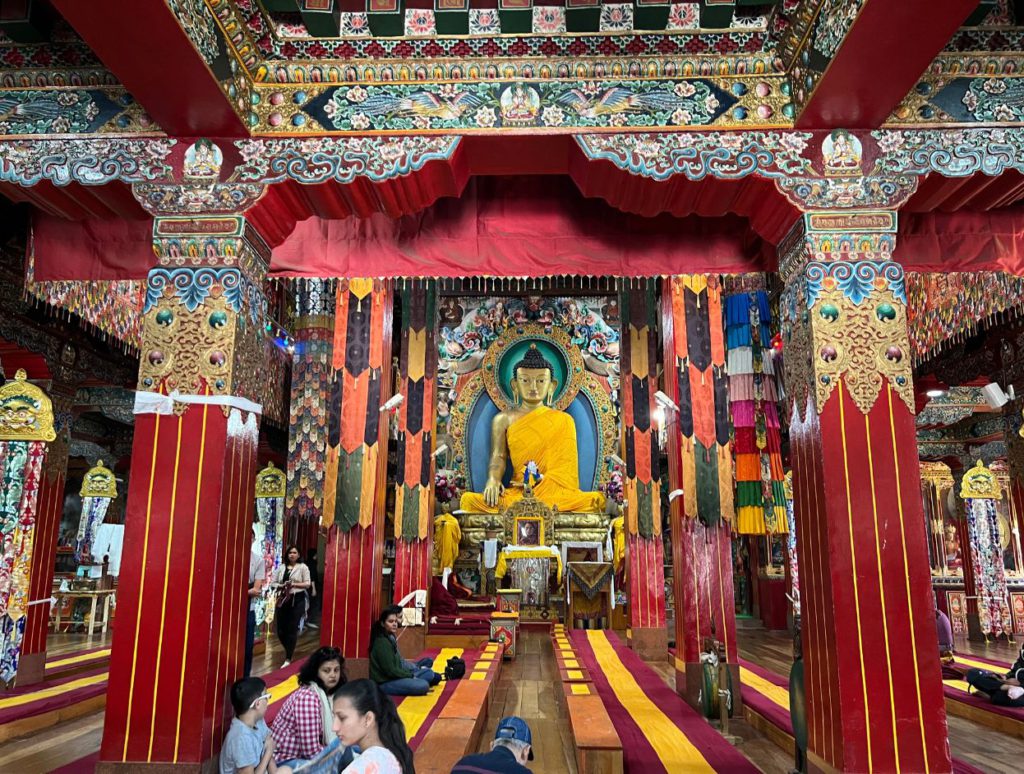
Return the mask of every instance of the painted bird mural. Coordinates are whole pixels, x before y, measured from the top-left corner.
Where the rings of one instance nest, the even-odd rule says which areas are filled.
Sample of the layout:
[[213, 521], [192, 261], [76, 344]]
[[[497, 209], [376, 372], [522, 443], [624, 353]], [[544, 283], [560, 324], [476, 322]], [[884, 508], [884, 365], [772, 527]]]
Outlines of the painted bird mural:
[[67, 109], [58, 104], [52, 96], [48, 95], [36, 98], [24, 99], [22, 95], [16, 95], [9, 97], [0, 98], [0, 122], [9, 122], [17, 124], [26, 123], [33, 123], [37, 121], [50, 121], [56, 118], [62, 111]]
[[575, 111], [582, 117], [590, 118], [627, 112], [654, 111], [673, 111], [680, 108], [694, 107], [694, 100], [689, 97], [681, 97], [669, 92], [657, 91], [644, 94], [638, 94], [629, 89], [621, 87], [610, 87], [600, 95], [590, 96], [578, 88], [557, 97], [556, 102]]
[[359, 105], [360, 111], [369, 116], [405, 117], [423, 116], [445, 120], [452, 120], [461, 117], [465, 112], [482, 104], [481, 98], [468, 92], [459, 92], [450, 97], [442, 96], [423, 89], [404, 98], [385, 94], [376, 94], [369, 97]]

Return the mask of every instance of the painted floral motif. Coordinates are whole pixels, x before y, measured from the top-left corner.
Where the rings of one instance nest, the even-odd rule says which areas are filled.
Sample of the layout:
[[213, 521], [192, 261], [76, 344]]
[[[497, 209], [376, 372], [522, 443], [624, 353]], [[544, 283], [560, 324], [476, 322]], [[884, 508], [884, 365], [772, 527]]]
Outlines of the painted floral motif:
[[813, 38], [813, 46], [816, 51], [830, 60], [835, 54], [850, 28], [860, 9], [865, 0], [824, 0], [819, 12]]
[[608, 31], [625, 31], [632, 30], [633, 26], [633, 4], [606, 4], [602, 5], [601, 9], [599, 29], [603, 32]]
[[670, 31], [697, 29], [699, 26], [699, 4], [694, 2], [684, 2], [680, 3], [671, 3], [666, 29]]
[[216, 60], [220, 53], [219, 40], [216, 21], [202, 0], [168, 0], [167, 4], [172, 12], [177, 18], [180, 25], [204, 59], [208, 64]]
[[469, 31], [471, 35], [485, 35], [500, 34], [500, 20], [497, 9], [470, 9], [469, 14]]
[[523, 82], [507, 83], [477, 82], [433, 87], [417, 84], [366, 85], [366, 98], [356, 99], [351, 88], [335, 86], [305, 105], [304, 110], [330, 130], [353, 131], [375, 130], [491, 128], [496, 126], [567, 125], [584, 127], [603, 126], [649, 126], [708, 125], [735, 103], [735, 98], [703, 79], [684, 82], [671, 81], [571, 82]]
[[406, 9], [405, 14], [405, 34], [408, 36], [432, 36], [436, 34], [436, 23], [434, 11], [431, 9]]
[[[802, 156], [802, 151], [811, 135], [807, 133], [746, 132], [742, 133], [710, 132], [706, 133], [636, 133], [580, 135], [575, 139], [589, 159], [606, 159], [621, 169], [657, 180], [667, 180], [678, 173], [694, 181], [708, 176], [735, 179], [756, 173], [769, 178], [783, 178], [806, 174], [810, 169], [810, 161]], [[792, 133], [803, 141], [782, 142], [782, 138]]]
[[565, 328], [569, 332], [572, 343], [580, 347], [585, 356], [604, 363], [616, 363], [619, 356], [619, 331], [607, 323], [599, 310], [603, 302], [601, 299], [571, 298], [553, 299], [540, 297], [506, 299], [488, 299], [464, 314], [455, 326], [442, 325], [439, 341], [439, 354], [442, 359], [460, 363], [469, 360], [481, 360], [488, 346], [510, 326], [532, 322]]
[[976, 121], [989, 123], [994, 122], [1008, 123], [1024, 121], [1024, 83], [1015, 78], [978, 78], [971, 81], [961, 101]]
[[[381, 181], [421, 169], [428, 161], [450, 158], [459, 142], [459, 137], [443, 136], [408, 136], [396, 138], [374, 137], [243, 140], [235, 141], [243, 162], [235, 171], [239, 180], [258, 180], [279, 181], [290, 179], [305, 183], [318, 183], [332, 180], [348, 183], [361, 176], [374, 181]], [[354, 105], [365, 99], [363, 87], [354, 87], [344, 92], [352, 95]]]
[[561, 6], [535, 6], [533, 9], [532, 29], [535, 34], [545, 34], [566, 33], [566, 25], [565, 8]]
[[62, 186], [74, 181], [90, 185], [99, 185], [115, 180], [130, 182], [165, 179], [170, 176], [171, 168], [166, 161], [176, 140], [170, 139], [140, 140], [94, 138], [87, 139], [58, 139], [0, 142], [0, 180], [25, 186], [34, 185], [45, 179]]
[[342, 12], [341, 17], [341, 27], [342, 35], [346, 37], [369, 37], [371, 34], [367, 13], [363, 12]]

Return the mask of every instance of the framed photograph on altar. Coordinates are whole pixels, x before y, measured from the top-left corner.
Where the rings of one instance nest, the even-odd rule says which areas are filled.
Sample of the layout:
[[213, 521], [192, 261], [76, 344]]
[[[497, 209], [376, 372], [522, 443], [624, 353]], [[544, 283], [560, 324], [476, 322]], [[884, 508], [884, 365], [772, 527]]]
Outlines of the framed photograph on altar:
[[544, 524], [542, 518], [538, 517], [518, 516], [515, 520], [514, 536], [516, 546], [541, 546], [545, 545]]

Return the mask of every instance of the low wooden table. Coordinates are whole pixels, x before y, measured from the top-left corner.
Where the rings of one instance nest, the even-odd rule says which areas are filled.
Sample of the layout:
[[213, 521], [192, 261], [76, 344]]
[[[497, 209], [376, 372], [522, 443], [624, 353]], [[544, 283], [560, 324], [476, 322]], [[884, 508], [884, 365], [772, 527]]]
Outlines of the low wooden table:
[[83, 590], [59, 591], [54, 591], [53, 595], [57, 600], [54, 625], [56, 634], [61, 631], [61, 622], [62, 616], [60, 604], [62, 600], [82, 599], [86, 598], [91, 600], [89, 619], [87, 626], [88, 636], [93, 636], [97, 624], [96, 615], [99, 599], [103, 598], [103, 615], [101, 633], [106, 633], [108, 629], [111, 597], [116, 593], [114, 589], [95, 590], [81, 589]]

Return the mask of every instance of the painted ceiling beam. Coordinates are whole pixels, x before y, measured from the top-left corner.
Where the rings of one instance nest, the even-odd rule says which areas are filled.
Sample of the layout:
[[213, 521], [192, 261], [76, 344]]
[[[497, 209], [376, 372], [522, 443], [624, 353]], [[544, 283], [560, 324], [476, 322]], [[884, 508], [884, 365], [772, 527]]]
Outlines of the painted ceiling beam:
[[[795, 66], [794, 91], [811, 91], [795, 124], [799, 129], [878, 128], [913, 87], [932, 61], [977, 6], [980, 0], [862, 0], [847, 0], [839, 3], [824, 2], [811, 32], [804, 41]], [[832, 29], [831, 40], [843, 34], [835, 16], [845, 10], [856, 14], [831, 57], [828, 29]]]
[[130, 13], [126, 11], [124, 0], [51, 0], [57, 9], [163, 130], [169, 135], [242, 137], [247, 134], [246, 125], [233, 109], [211, 68], [200, 55], [164, 0], [132, 0]]

